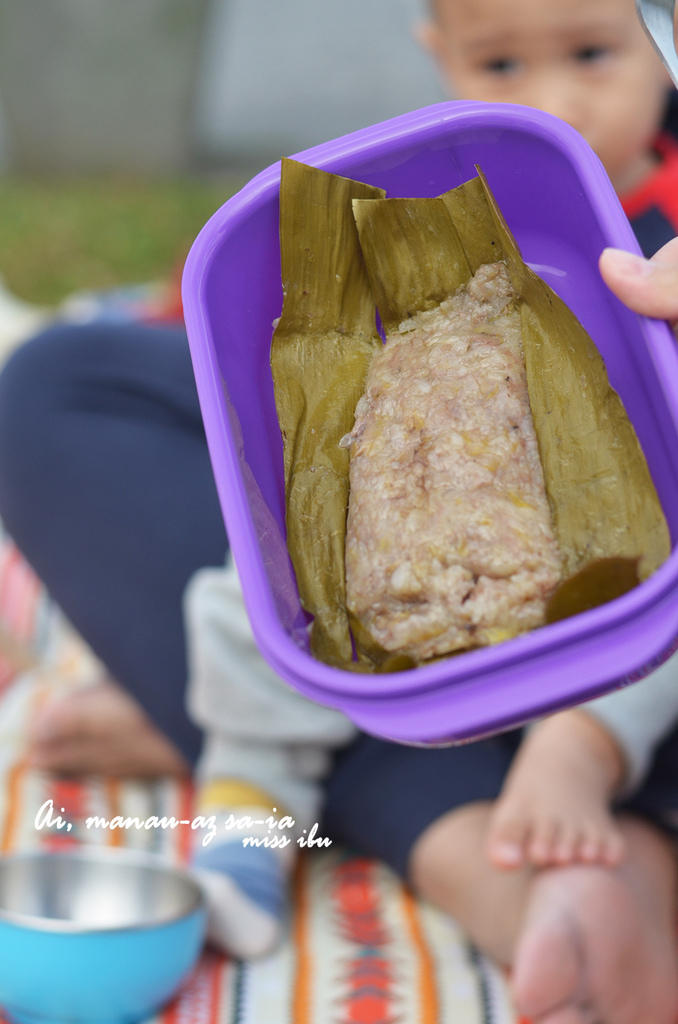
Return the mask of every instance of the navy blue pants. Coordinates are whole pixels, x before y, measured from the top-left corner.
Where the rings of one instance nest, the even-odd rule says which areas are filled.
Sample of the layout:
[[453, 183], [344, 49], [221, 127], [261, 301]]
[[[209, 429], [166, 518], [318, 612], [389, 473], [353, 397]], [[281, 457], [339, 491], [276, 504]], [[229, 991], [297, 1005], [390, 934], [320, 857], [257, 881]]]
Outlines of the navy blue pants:
[[187, 670], [181, 599], [187, 581], [199, 567], [224, 564], [227, 541], [205, 440], [185, 332], [179, 328], [96, 324], [55, 326], [14, 352], [0, 376], [0, 516], [10, 534], [62, 609], [116, 679], [137, 698], [151, 718], [193, 764], [200, 749], [201, 733], [189, 720], [184, 707]]
[[[406, 747], [364, 735], [337, 756], [332, 776], [328, 782], [324, 824], [325, 834], [384, 860], [404, 877], [408, 877], [410, 856], [417, 839], [429, 825], [455, 808], [478, 801], [493, 801], [498, 797], [522, 737], [520, 729], [460, 746], [437, 749]], [[678, 836], [678, 729], [672, 732], [657, 749], [649, 774], [633, 796], [618, 803], [617, 809], [645, 819], [676, 840]]]

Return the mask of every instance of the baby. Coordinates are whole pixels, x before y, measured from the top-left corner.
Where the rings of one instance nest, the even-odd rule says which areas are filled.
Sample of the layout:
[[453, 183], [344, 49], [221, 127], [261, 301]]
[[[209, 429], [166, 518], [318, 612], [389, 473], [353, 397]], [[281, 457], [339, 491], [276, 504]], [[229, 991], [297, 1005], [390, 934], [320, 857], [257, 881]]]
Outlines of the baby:
[[654, 149], [666, 113], [668, 77], [639, 23], [632, 0], [559, 0], [549, 3], [542, 0], [433, 0], [433, 19], [420, 30], [421, 39], [436, 61], [443, 79], [456, 98], [479, 101], [516, 103], [537, 108], [561, 117], [579, 131], [601, 159], [615, 189], [623, 197], [646, 185], [661, 163], [661, 155]]
[[[673, 114], [668, 96], [668, 78], [638, 21], [632, 0], [434, 0], [429, 21], [420, 30], [420, 39], [433, 56], [451, 93], [459, 99], [525, 104], [557, 115], [577, 129], [600, 157], [630, 219], [645, 254], [650, 256], [678, 233], [678, 143], [671, 131]], [[495, 808], [489, 839], [489, 853], [494, 865], [515, 869], [527, 862], [540, 866], [578, 861], [617, 864], [624, 848], [610, 809], [613, 799], [631, 794], [644, 778], [654, 749], [678, 719], [678, 660], [675, 656], [639, 685], [540, 721], [527, 732]]]
[[[313, 830], [331, 750], [348, 743], [356, 731], [340, 713], [311, 703], [286, 687], [255, 651], [233, 562], [224, 569], [199, 573], [188, 593], [187, 610], [192, 669], [191, 704], [195, 720], [206, 729], [207, 741], [200, 767], [199, 810], [218, 829], [207, 828], [196, 844], [195, 861], [211, 894], [213, 939], [238, 957], [266, 953], [281, 934], [290, 870], [297, 850]], [[468, 99], [526, 103], [559, 114], [579, 129], [598, 152], [622, 198], [648, 253], [676, 234], [666, 193], [678, 167], [672, 140], [661, 134], [668, 80], [636, 20], [632, 0], [437, 0], [432, 19], [420, 33], [455, 96]], [[623, 856], [622, 841], [609, 808], [614, 797], [631, 792], [642, 780], [656, 745], [678, 716], [678, 660], [674, 658], [639, 685], [544, 720], [529, 729], [495, 809], [489, 852], [494, 864], [509, 868], [528, 862], [541, 865], [586, 861], [613, 864]]]

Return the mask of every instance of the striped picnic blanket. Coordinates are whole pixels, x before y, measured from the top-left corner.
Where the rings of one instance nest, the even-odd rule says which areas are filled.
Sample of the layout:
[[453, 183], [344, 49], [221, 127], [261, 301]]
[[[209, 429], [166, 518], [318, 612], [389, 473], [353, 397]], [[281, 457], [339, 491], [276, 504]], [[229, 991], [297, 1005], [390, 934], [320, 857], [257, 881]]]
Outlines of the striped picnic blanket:
[[[181, 994], [156, 1018], [158, 1024], [515, 1024], [502, 974], [468, 942], [452, 919], [414, 898], [387, 866], [333, 846], [322, 851], [308, 851], [297, 870], [288, 939], [273, 955], [249, 964], [235, 962], [207, 948]], [[8, 539], [0, 534], [0, 852], [39, 847], [56, 848], [75, 843], [127, 846], [158, 853], [179, 864], [187, 859], [191, 827], [176, 823], [192, 819], [191, 784], [168, 780], [147, 782], [100, 778], [77, 780], [58, 778], [28, 768], [23, 757], [26, 723], [40, 702], [69, 687], [85, 685], [99, 675], [100, 667]], [[126, 817], [158, 821], [163, 827], [143, 828], [118, 827]], [[100, 818], [98, 826], [87, 828], [87, 818]]]

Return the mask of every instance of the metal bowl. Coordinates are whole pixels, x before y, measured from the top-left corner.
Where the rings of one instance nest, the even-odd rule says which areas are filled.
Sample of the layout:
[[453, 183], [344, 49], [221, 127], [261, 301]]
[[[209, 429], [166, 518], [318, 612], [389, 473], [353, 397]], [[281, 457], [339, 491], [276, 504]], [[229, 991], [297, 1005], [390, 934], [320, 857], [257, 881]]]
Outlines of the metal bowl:
[[62, 1021], [77, 1024], [130, 1024], [151, 1016], [179, 989], [198, 957], [205, 936], [206, 908], [201, 888], [189, 874], [152, 855], [117, 849], [77, 848], [63, 852], [30, 851], [0, 858], [0, 1003], [9, 1017], [30, 1024]]

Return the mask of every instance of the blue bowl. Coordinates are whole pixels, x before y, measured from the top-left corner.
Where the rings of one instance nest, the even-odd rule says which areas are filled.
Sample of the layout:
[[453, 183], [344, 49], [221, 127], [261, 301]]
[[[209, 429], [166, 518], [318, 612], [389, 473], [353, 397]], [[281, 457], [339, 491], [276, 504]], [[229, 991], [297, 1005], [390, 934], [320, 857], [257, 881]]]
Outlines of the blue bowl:
[[77, 848], [64, 852], [24, 852], [0, 858], [0, 1003], [9, 1017], [22, 1024], [69, 1022], [76, 1024], [132, 1024], [152, 1015], [175, 994], [190, 972], [200, 952], [205, 935], [206, 909], [201, 889], [187, 872], [174, 868], [155, 856], [124, 850]]

